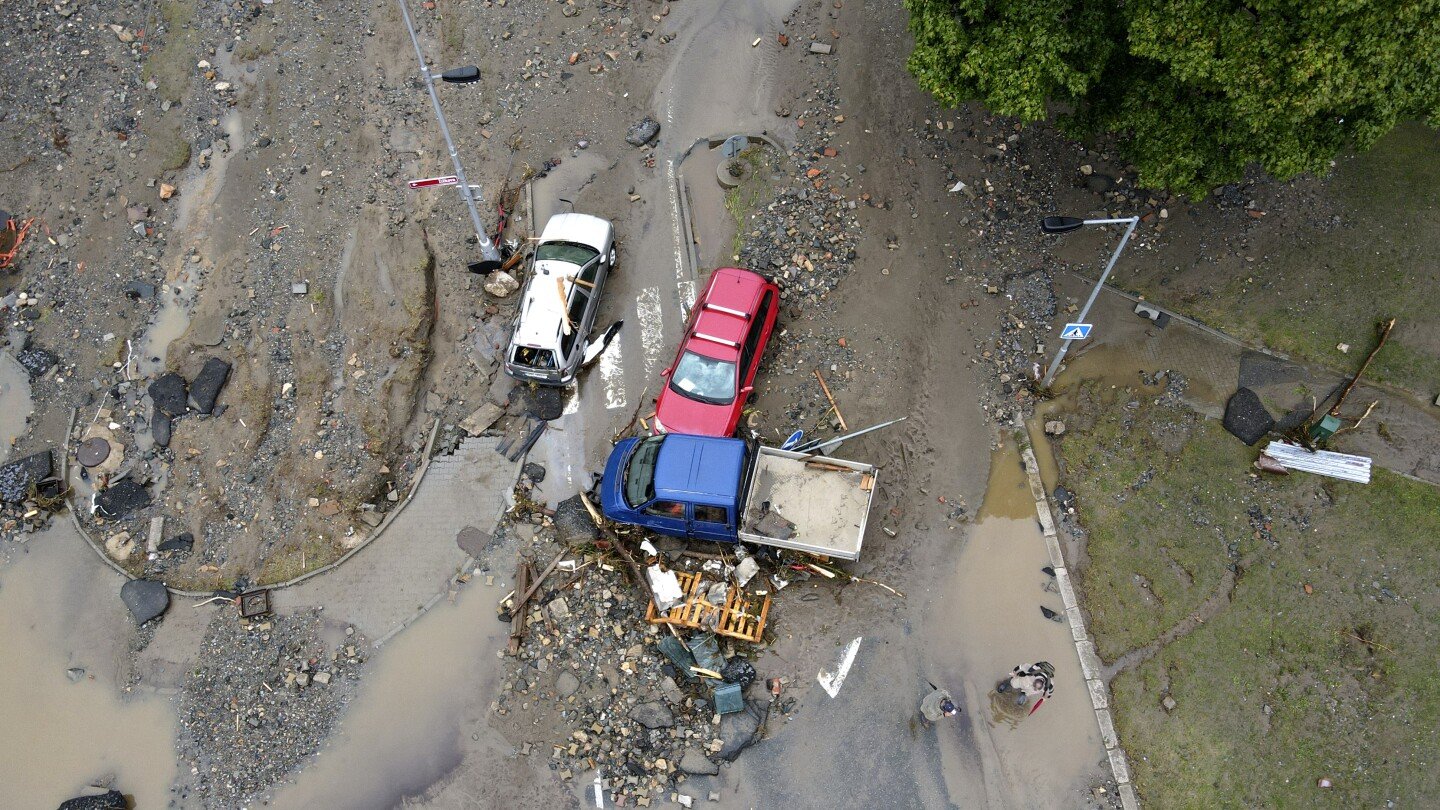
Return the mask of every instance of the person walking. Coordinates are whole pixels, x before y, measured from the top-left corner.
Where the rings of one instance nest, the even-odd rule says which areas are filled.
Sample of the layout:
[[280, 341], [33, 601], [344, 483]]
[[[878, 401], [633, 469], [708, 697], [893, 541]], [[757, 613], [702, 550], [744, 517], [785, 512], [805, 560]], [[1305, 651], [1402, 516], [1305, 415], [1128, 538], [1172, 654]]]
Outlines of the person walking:
[[955, 704], [951, 695], [947, 690], [937, 687], [931, 682], [930, 686], [932, 691], [923, 698], [920, 704], [920, 709], [922, 722], [926, 728], [930, 727], [942, 717], [951, 717], [959, 714], [959, 709]]

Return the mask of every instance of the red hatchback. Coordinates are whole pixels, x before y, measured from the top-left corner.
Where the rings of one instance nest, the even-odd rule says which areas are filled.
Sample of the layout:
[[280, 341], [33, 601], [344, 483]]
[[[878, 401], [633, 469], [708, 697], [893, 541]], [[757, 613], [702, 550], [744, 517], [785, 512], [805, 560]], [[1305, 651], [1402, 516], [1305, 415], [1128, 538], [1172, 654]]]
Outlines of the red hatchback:
[[653, 429], [657, 434], [662, 432], [723, 437], [735, 435], [743, 405], [753, 390], [754, 377], [778, 316], [780, 292], [775, 283], [752, 271], [736, 268], [717, 268], [693, 306], [675, 362], [661, 374], [665, 384], [658, 399]]

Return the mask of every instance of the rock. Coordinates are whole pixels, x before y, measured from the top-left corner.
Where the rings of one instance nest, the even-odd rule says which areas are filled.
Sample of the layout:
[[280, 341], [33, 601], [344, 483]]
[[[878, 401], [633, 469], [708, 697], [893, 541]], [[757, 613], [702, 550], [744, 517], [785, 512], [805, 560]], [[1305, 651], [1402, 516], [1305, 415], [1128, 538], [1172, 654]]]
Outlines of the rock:
[[66, 675], [70, 682], [74, 683], [78, 682], [84, 678], [86, 674], [86, 670], [79, 667], [73, 667], [66, 670]]
[[383, 515], [373, 510], [367, 510], [359, 513], [359, 520], [371, 528], [377, 528], [383, 521]]
[[548, 604], [548, 608], [553, 618], [558, 619], [562, 619], [567, 618], [570, 614], [569, 606], [564, 597], [557, 597]]
[[1093, 166], [1090, 164], [1085, 164], [1080, 167], [1080, 171], [1082, 175], [1089, 176], [1093, 174], [1094, 172]]
[[568, 546], [590, 544], [599, 537], [599, 531], [585, 507], [580, 500], [581, 496], [577, 494], [559, 503], [554, 518], [557, 541]]
[[158, 546], [157, 550], [161, 552], [174, 552], [187, 553], [192, 550], [194, 542], [193, 534], [189, 532], [185, 532], [165, 541], [161, 542]]
[[126, 582], [122, 587], [120, 593], [122, 600], [136, 621], [137, 626], [142, 625], [164, 613], [169, 604], [169, 593], [164, 584], [153, 580], [136, 579]]
[[107, 519], [113, 520], [125, 517], [138, 509], [149, 507], [151, 500], [149, 492], [142, 486], [130, 479], [125, 479], [107, 488], [96, 495], [95, 500], [96, 513]]
[[98, 793], [72, 798], [59, 805], [59, 810], [126, 810], [128, 805], [125, 796], [118, 790], [111, 789]]
[[1167, 713], [1173, 712], [1178, 706], [1177, 702], [1171, 695], [1166, 695], [1162, 701], [1162, 706]]
[[1045, 434], [1055, 436], [1063, 435], [1066, 431], [1066, 427], [1063, 421], [1055, 420], [1045, 422], [1044, 429]]
[[457, 544], [462, 551], [473, 557], [480, 557], [491, 539], [491, 534], [473, 526], [466, 526], [457, 533], [456, 538]]
[[317, 508], [320, 515], [328, 517], [336, 515], [341, 511], [341, 506], [337, 501], [331, 500], [323, 503]]
[[120, 532], [108, 538], [105, 542], [105, 547], [108, 554], [114, 559], [121, 561], [127, 560], [134, 549], [135, 543], [128, 532]]
[[630, 145], [638, 147], [646, 145], [656, 138], [662, 126], [650, 116], [646, 116], [645, 118], [628, 128], [625, 139]]
[[812, 42], [809, 47], [809, 52], [815, 54], [827, 55], [832, 53], [833, 48], [830, 44], [819, 42]]
[[332, 676], [330, 672], [326, 671], [314, 673], [313, 682], [320, 685], [327, 685], [330, 683]]
[[692, 775], [716, 775], [719, 771], [719, 766], [710, 760], [699, 750], [692, 748], [687, 748], [681, 758], [678, 767], [682, 772]]
[[629, 713], [630, 719], [639, 723], [647, 729], [669, 728], [674, 726], [674, 717], [669, 708], [662, 703], [653, 701], [636, 705]]
[[134, 224], [141, 223], [148, 218], [150, 211], [149, 207], [142, 204], [130, 205], [126, 210], [127, 219], [129, 223]]
[[219, 394], [226, 382], [232, 366], [222, 359], [212, 357], [207, 359], [202, 369], [191, 384], [189, 394], [189, 404], [196, 411], [203, 414], [210, 414], [213, 410]]
[[152, 439], [158, 447], [168, 447], [172, 437], [173, 419], [157, 409], [152, 415], [150, 428]]
[[485, 281], [484, 288], [486, 292], [496, 297], [503, 298], [513, 294], [520, 286], [519, 281], [513, 276], [505, 271], [497, 270], [489, 275]]
[[159, 186], [159, 196], [161, 200], [168, 200], [175, 195], [177, 188], [173, 185], [162, 182]]
[[1258, 395], [1249, 388], [1241, 387], [1231, 397], [1227, 403], [1222, 423], [1224, 428], [1251, 447], [1269, 432], [1276, 422], [1265, 408]]
[[1114, 178], [1104, 174], [1096, 173], [1086, 178], [1085, 183], [1085, 187], [1091, 192], [1097, 194], [1106, 193], [1115, 187], [1116, 182]]
[[563, 672], [556, 678], [556, 691], [559, 697], [563, 699], [571, 696], [577, 691], [580, 685], [579, 679], [573, 674], [569, 672]]
[[723, 744], [717, 756], [721, 761], [731, 762], [744, 750], [760, 740], [760, 730], [768, 716], [770, 703], [757, 700], [747, 700], [743, 711], [722, 715], [719, 736]]
[[156, 409], [172, 417], [183, 416], [187, 411], [187, 396], [186, 383], [181, 376], [173, 372], [168, 372], [151, 383], [148, 388], [148, 392]]
[[526, 462], [522, 469], [523, 474], [529, 478], [533, 483], [538, 484], [545, 480], [546, 470], [544, 466], [535, 462]]
[[18, 503], [28, 499], [31, 487], [53, 474], [53, 459], [51, 451], [47, 450], [17, 460], [0, 467], [0, 502]]
[[147, 300], [154, 297], [156, 290], [156, 286], [144, 281], [133, 281], [126, 285], [123, 291], [126, 296], [132, 300]]

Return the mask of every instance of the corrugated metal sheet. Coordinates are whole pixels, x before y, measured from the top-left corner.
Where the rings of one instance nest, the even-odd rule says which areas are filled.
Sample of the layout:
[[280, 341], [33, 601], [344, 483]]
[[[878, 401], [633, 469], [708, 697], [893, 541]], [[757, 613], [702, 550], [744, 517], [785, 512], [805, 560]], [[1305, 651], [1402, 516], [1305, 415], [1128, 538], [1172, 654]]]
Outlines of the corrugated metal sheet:
[[1311, 451], [1300, 446], [1273, 440], [1263, 452], [1287, 468], [1359, 483], [1370, 483], [1372, 460], [1368, 457], [1344, 454], [1328, 451]]

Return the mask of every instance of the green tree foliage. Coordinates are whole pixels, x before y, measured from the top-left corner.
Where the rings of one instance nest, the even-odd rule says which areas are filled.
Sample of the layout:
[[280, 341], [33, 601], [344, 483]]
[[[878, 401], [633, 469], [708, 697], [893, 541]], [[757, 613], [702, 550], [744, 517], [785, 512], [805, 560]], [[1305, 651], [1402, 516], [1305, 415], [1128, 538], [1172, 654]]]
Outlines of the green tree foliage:
[[1330, 159], [1347, 147], [1366, 149], [1401, 120], [1418, 119], [1440, 126], [1440, 0], [1124, 0], [906, 0], [915, 46], [908, 65], [922, 87], [948, 106], [976, 99], [998, 113], [1034, 122], [1060, 109], [1059, 124], [1075, 137], [1114, 132], [1145, 184], [1199, 195], [1218, 184], [1235, 181], [1252, 162], [1281, 180], [1303, 172], [1324, 172]]

